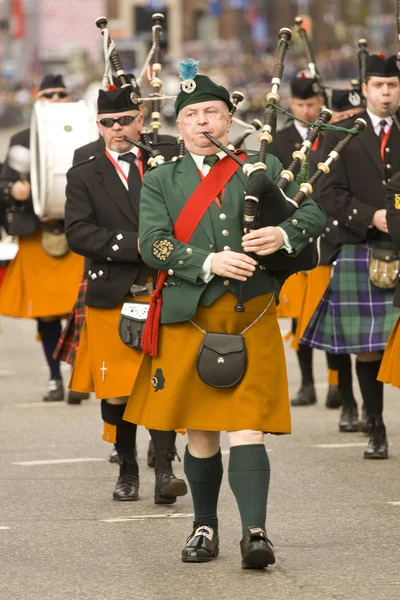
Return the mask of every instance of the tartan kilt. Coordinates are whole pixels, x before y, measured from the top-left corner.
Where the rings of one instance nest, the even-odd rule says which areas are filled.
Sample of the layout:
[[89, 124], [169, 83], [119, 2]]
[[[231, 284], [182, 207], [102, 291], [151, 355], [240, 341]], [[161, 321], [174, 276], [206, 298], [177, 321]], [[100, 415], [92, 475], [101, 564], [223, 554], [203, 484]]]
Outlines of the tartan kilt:
[[78, 295], [72, 312], [69, 314], [66, 325], [60, 337], [53, 355], [54, 359], [63, 361], [73, 365], [78, 347], [83, 326], [85, 320], [86, 312], [84, 303], [88, 284], [87, 279], [83, 278], [78, 287]]
[[380, 289], [370, 282], [368, 271], [371, 248], [352, 244], [344, 244], [338, 256], [330, 283], [306, 329], [301, 340], [302, 344], [336, 354], [384, 351], [390, 334], [399, 313], [393, 305], [394, 289]]

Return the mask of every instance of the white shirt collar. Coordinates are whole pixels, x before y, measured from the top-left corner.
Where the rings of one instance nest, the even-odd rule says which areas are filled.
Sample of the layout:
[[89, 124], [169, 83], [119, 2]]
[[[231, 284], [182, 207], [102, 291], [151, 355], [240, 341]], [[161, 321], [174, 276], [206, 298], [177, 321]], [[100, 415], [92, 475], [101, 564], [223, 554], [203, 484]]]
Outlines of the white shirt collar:
[[304, 141], [307, 136], [308, 132], [308, 128], [303, 126], [297, 121], [295, 119], [294, 124], [294, 125], [296, 129]]
[[[389, 116], [385, 117], [379, 117], [371, 112], [367, 107], [367, 112], [371, 120], [374, 130], [377, 135], [379, 135], [380, 131], [380, 120], [385, 119], [390, 128], [392, 125], [393, 121], [392, 117]], [[385, 127], [385, 131], [387, 132], [387, 127]]]
[[[205, 156], [203, 155], [199, 155], [194, 153], [190, 153], [192, 157], [196, 164], [197, 168], [201, 171], [203, 171], [204, 161]], [[220, 159], [220, 160], [224, 158], [227, 154], [222, 150], [216, 153], [216, 154]]]

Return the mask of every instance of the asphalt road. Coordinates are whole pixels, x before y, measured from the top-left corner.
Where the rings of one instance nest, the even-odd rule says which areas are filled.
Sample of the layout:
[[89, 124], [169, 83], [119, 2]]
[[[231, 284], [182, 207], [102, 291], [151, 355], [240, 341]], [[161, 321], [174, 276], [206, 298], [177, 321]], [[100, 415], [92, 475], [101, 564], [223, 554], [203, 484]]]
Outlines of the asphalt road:
[[[188, 495], [169, 508], [153, 505], [154, 473], [146, 466], [147, 432], [140, 428], [138, 447], [141, 479], [140, 502], [119, 504], [111, 499], [118, 468], [107, 461], [110, 446], [100, 439], [102, 426], [98, 401], [93, 398], [79, 406], [42, 403], [41, 394], [48, 377], [40, 346], [35, 340], [35, 323], [0, 317], [0, 598], [6, 600], [151, 600], [179, 598], [237, 600], [244, 598], [265, 598], [276, 600], [396, 600], [400, 597], [399, 544], [400, 518], [400, 433], [399, 390], [387, 387], [385, 412], [389, 435], [391, 458], [386, 461], [364, 461], [362, 454], [366, 439], [363, 435], [338, 433], [338, 411], [325, 409], [326, 367], [323, 353], [314, 353], [314, 368], [318, 394], [318, 405], [293, 409], [293, 435], [280, 437], [266, 436], [266, 447], [271, 450], [272, 477], [268, 515], [268, 533], [275, 546], [277, 563], [264, 572], [241, 571], [239, 545], [241, 533], [237, 508], [225, 475], [220, 496], [221, 556], [212, 564], [190, 565], [180, 562], [180, 552], [191, 529], [192, 505]], [[291, 392], [297, 390], [298, 374], [294, 352], [287, 350]], [[186, 439], [179, 435], [178, 450], [182, 457]], [[227, 470], [227, 443], [223, 437], [225, 474]], [[176, 474], [183, 475], [182, 463], [176, 463]], [[64, 378], [67, 383], [70, 368], [64, 368]]]

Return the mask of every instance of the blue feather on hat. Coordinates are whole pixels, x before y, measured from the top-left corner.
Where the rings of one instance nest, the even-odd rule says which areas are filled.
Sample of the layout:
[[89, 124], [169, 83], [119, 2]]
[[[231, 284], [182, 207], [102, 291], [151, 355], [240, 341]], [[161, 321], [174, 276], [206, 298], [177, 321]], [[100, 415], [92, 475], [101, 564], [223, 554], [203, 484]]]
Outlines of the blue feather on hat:
[[181, 61], [178, 62], [178, 67], [179, 75], [184, 81], [189, 79], [194, 80], [198, 73], [198, 67], [199, 61], [195, 61], [194, 59], [190, 58], [187, 62]]

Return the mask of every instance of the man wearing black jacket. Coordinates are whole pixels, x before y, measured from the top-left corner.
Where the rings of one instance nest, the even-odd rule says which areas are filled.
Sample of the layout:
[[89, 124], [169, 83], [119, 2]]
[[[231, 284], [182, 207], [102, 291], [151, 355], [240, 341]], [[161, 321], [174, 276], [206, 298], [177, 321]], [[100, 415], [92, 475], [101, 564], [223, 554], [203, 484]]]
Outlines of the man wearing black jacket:
[[[388, 445], [383, 417], [383, 385], [377, 378], [382, 356], [397, 315], [393, 305], [393, 289], [386, 287], [386, 282], [375, 279], [380, 261], [393, 252], [394, 244], [388, 233], [386, 213], [386, 186], [393, 174], [400, 169], [400, 134], [390, 115], [397, 111], [400, 99], [400, 81], [395, 56], [386, 59], [380, 55], [369, 55], [367, 62], [363, 92], [366, 98], [366, 111], [358, 115], [367, 122], [367, 128], [356, 137], [321, 182], [319, 200], [336, 227], [338, 243], [341, 247], [330, 284], [302, 339], [303, 343], [337, 354], [350, 353], [356, 354], [356, 370], [367, 416], [369, 420], [370, 440], [363, 457], [382, 459], [388, 458]], [[324, 137], [323, 152], [326, 156], [343, 137], [342, 133], [327, 133]], [[354, 119], [340, 123], [347, 128], [352, 127]]]
[[[293, 78], [290, 83], [291, 95], [289, 101], [291, 111], [294, 116], [307, 122], [316, 122], [323, 105], [323, 98], [317, 79], [309, 78], [303, 75]], [[298, 121], [288, 121], [284, 128], [277, 133], [273, 142], [269, 147], [268, 151], [279, 159], [286, 169], [292, 161], [293, 152], [300, 149], [308, 133], [308, 127]], [[297, 356], [301, 373], [301, 384], [299, 390], [291, 399], [291, 406], [306, 406], [316, 403], [312, 362], [312, 349], [299, 343], [297, 350]], [[289, 281], [288, 285], [282, 289], [281, 296], [289, 295], [289, 316], [293, 317], [292, 332], [296, 333], [298, 314], [291, 313], [291, 304], [297, 306], [297, 300], [290, 298], [295, 295], [304, 297], [305, 291], [305, 278], [294, 275]], [[336, 384], [330, 382], [325, 405], [329, 408], [338, 408], [341, 404], [340, 393]], [[328, 366], [331, 375], [335, 367], [331, 365], [329, 356], [327, 356]], [[300, 171], [296, 169], [295, 176]], [[295, 281], [295, 288], [291, 287]], [[313, 150], [319, 145], [316, 143]]]
[[[118, 322], [124, 301], [144, 301], [149, 280], [156, 275], [142, 262], [138, 242], [138, 215], [141, 178], [147, 167], [147, 155], [123, 138], [138, 139], [143, 123], [143, 108], [129, 88], [119, 88], [105, 92], [99, 90], [98, 109], [98, 126], [105, 144], [105, 150], [72, 168], [67, 174], [66, 231], [69, 246], [87, 259], [88, 286], [86, 296], [86, 317], [72, 375], [71, 387], [80, 391], [94, 391], [101, 401], [102, 415], [105, 424], [103, 438], [115, 443], [120, 460], [120, 475], [113, 494], [115, 500], [137, 500], [139, 488], [138, 467], [134, 451], [137, 426], [123, 420], [125, 406], [142, 358], [142, 351], [125, 346], [118, 334]], [[156, 457], [156, 471], [155, 504], [173, 504], [177, 497], [187, 493], [186, 483], [174, 476], [171, 463], [174, 458], [175, 431], [151, 431]], [[162, 136], [157, 148], [169, 158], [177, 153], [177, 145], [173, 138]]]

